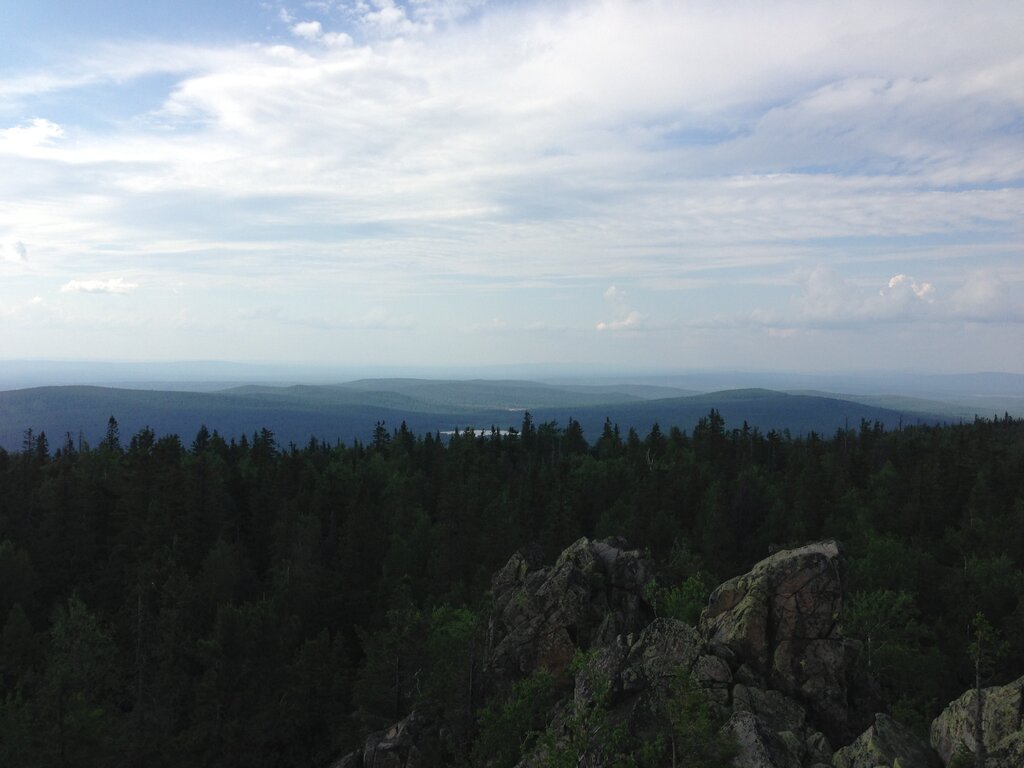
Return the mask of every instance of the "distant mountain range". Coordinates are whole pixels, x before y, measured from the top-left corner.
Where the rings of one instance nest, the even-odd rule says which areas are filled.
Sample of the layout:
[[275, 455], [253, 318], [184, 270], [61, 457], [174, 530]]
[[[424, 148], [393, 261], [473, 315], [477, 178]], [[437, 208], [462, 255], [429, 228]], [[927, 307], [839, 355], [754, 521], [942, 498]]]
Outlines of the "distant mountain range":
[[537, 425], [552, 420], [564, 425], [571, 417], [580, 422], [589, 441], [597, 439], [607, 419], [626, 432], [631, 426], [644, 436], [656, 422], [665, 432], [674, 425], [688, 431], [713, 408], [719, 410], [729, 429], [746, 423], [763, 431], [786, 430], [797, 436], [814, 431], [828, 435], [845, 426], [858, 427], [862, 420], [895, 426], [972, 419], [975, 413], [992, 416], [991, 409], [974, 410], [971, 405], [900, 396], [837, 395], [825, 392], [787, 392], [755, 388], [700, 393], [666, 384], [552, 384], [513, 380], [443, 380], [394, 378], [357, 380], [342, 384], [280, 386], [248, 385], [213, 391], [183, 391], [85, 386], [37, 387], [0, 392], [0, 445], [8, 450], [20, 448], [26, 428], [46, 433], [54, 448], [69, 434], [95, 444], [105, 433], [109, 416], [117, 418], [123, 440], [147, 426], [160, 435], [176, 433], [187, 445], [203, 424], [230, 439], [266, 428], [272, 431], [281, 445], [304, 445], [311, 437], [347, 443], [369, 440], [378, 421], [393, 430], [404, 421], [414, 433], [447, 432], [457, 429], [519, 428], [528, 409]]

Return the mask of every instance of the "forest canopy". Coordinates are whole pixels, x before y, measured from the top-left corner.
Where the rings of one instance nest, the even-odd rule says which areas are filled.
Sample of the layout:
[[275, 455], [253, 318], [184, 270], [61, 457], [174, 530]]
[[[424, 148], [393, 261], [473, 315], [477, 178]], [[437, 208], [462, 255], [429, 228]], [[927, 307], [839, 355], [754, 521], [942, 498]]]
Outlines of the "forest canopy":
[[599, 435], [585, 436], [579, 422], [534, 424], [528, 413], [517, 430], [420, 435], [380, 423], [368, 443], [280, 445], [266, 429], [232, 442], [203, 426], [190, 442], [146, 429], [123, 439], [113, 418], [103, 442], [91, 447], [70, 435], [57, 442], [28, 430], [21, 450], [0, 455], [0, 765], [318, 765], [352, 749], [367, 732], [396, 721], [423, 699], [438, 703], [467, 764], [481, 751], [474, 743], [495, 712], [458, 681], [468, 673], [487, 620], [490, 576], [519, 546], [539, 545], [550, 559], [579, 536], [620, 536], [651, 553], [658, 568], [648, 596], [658, 613], [694, 622], [712, 585], [745, 570], [772, 550], [830, 536], [842, 541], [848, 561], [843, 631], [864, 642], [863, 662], [876, 677], [887, 710], [921, 732], [941, 707], [973, 683], [972, 632], [980, 615], [1000, 648], [988, 677], [997, 682], [1024, 672], [1024, 422], [1007, 418], [888, 431], [878, 424], [800, 437], [730, 425], [714, 410], [690, 430], [651, 428], [645, 436], [607, 423]]

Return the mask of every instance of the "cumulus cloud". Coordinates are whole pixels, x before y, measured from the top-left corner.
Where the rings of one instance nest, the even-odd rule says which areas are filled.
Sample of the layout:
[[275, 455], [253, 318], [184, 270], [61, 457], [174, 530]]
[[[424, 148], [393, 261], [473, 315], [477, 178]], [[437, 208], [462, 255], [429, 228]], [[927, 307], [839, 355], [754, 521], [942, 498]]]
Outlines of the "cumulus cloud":
[[934, 286], [928, 282], [919, 283], [913, 278], [904, 274], [898, 274], [889, 279], [887, 289], [881, 289], [878, 294], [884, 299], [890, 299], [894, 297], [901, 302], [906, 298], [910, 301], [912, 297], [927, 303], [933, 303]]
[[930, 283], [916, 281], [907, 274], [894, 274], [885, 288], [879, 290], [878, 296], [873, 296], [862, 304], [860, 314], [867, 319], [877, 319], [896, 318], [926, 312], [935, 302], [935, 287]]
[[440, 23], [450, 23], [458, 20], [484, 6], [488, 0], [410, 0], [409, 6], [413, 17], [419, 21], [432, 25]]
[[801, 298], [797, 301], [799, 310], [797, 320], [806, 323], [838, 323], [891, 321], [923, 316], [928, 313], [935, 302], [935, 287], [929, 282], [919, 281], [903, 273], [890, 277], [885, 286], [873, 292], [840, 277], [828, 267], [819, 266], [805, 276]]
[[28, 261], [28, 249], [24, 242], [16, 239], [5, 241], [0, 241], [0, 261], [19, 262], [23, 262]]
[[396, 36], [416, 31], [416, 25], [409, 19], [403, 6], [397, 4], [392, 0], [371, 0], [372, 10], [368, 9], [362, 16], [363, 23], [374, 28], [381, 34], [387, 36]]
[[[820, 263], [847, 275], [805, 274], [796, 301], [782, 295], [755, 320], [824, 325], [983, 315], [987, 295], [1002, 296], [1006, 316], [1021, 278], [978, 278], [957, 288], [983, 245], [1005, 263], [1021, 247], [1024, 165], [1017, 128], [1024, 113], [1024, 65], [1018, 41], [1024, 6], [995, 2], [982, 14], [964, 4], [936, 13], [929, 3], [746, 4], [638, 2], [494, 3], [486, 7], [473, 0], [354, 1], [294, 4], [279, 19], [291, 45], [274, 40], [220, 48], [126, 42], [68, 55], [64, 67], [35, 73], [22, 70], [0, 82], [4, 115], [18, 115], [17, 99], [33, 106], [0, 134], [8, 153], [0, 180], [0, 200], [25, 243], [46, 242], [46, 269], [73, 273], [87, 253], [93, 274], [118, 274], [125, 252], [144, 253], [173, 283], [190, 270], [233, 279], [240, 271], [278, 279], [302, 296], [305, 275], [367, 291], [367, 301], [390, 301], [379, 288], [406, 293], [495, 282], [515, 291], [540, 280], [567, 286], [587, 332], [651, 328], [616, 288], [604, 313], [588, 315], [595, 279], [628, 273], [631, 283], [665, 293], [699, 278], [725, 314], [746, 311], [730, 288], [747, 279], [786, 278], [800, 265]], [[75, 124], [74, 141], [62, 140], [61, 126], [33, 117], [44, 94], [86, 86], [111, 88], [158, 73], [173, 73], [171, 88], [147, 101], [160, 107], [100, 128]], [[463, 328], [492, 316], [490, 308], [460, 322]]]
[[595, 326], [596, 331], [618, 331], [636, 329], [640, 327], [643, 319], [639, 312], [631, 308], [627, 305], [625, 292], [613, 285], [604, 291], [603, 295], [612, 312], [612, 319], [607, 321], [600, 321]]
[[46, 119], [36, 117], [20, 125], [0, 130], [0, 152], [22, 152], [47, 145], [64, 136], [64, 129], [56, 123]]
[[292, 24], [289, 29], [293, 35], [309, 42], [319, 43], [329, 47], [341, 47], [351, 45], [353, 39], [345, 32], [325, 32], [323, 26], [320, 21], [313, 20]]
[[[777, 331], [795, 332], [799, 328], [865, 327], [880, 323], [914, 323], [1011, 322], [1024, 322], [1024, 312], [1018, 310], [1008, 281], [993, 270], [975, 270], [950, 291], [940, 292], [933, 283], [900, 273], [889, 278], [882, 287], [873, 289], [870, 283], [856, 282], [840, 276], [831, 267], [820, 266], [802, 274], [799, 279], [800, 290], [789, 311], [754, 309], [736, 324], [747, 323]], [[719, 326], [730, 327], [734, 323], [720, 319]]]
[[[1014, 297], [1011, 282], [995, 269], [973, 270], [952, 295], [952, 308], [957, 316], [969, 321], [986, 322], [1024, 322], [1024, 303]], [[1016, 287], [1020, 289], [1019, 282]]]
[[123, 278], [119, 277], [103, 280], [98, 279], [80, 280], [72, 280], [61, 286], [60, 293], [94, 293], [117, 294], [127, 294], [139, 288], [138, 284], [127, 281]]
[[320, 38], [323, 34], [322, 24], [318, 21], [308, 21], [294, 24], [291, 28], [291, 32], [296, 36], [307, 40], [314, 41]]
[[35, 296], [25, 301], [8, 302], [0, 302], [0, 319], [8, 319], [21, 325], [38, 326], [52, 325], [60, 322], [62, 318], [60, 311], [46, 302], [42, 297]]

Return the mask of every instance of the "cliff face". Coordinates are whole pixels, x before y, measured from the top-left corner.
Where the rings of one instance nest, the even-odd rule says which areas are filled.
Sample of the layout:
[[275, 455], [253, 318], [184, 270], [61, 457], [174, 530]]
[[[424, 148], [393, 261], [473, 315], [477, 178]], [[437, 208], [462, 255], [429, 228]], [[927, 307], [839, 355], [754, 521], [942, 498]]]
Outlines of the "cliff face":
[[[972, 692], [951, 705], [932, 725], [932, 748], [888, 716], [875, 713], [871, 682], [857, 675], [858, 644], [842, 636], [839, 623], [844, 594], [841, 547], [831, 539], [776, 553], [714, 590], [697, 628], [672, 619], [656, 618], [643, 593], [653, 571], [647, 556], [616, 539], [594, 541], [582, 538], [565, 550], [554, 564], [546, 565], [537, 551], [521, 550], [492, 578], [493, 606], [485, 668], [485, 693], [498, 699], [509, 694], [515, 683], [543, 670], [568, 683], [550, 713], [547, 744], [528, 747], [521, 766], [546, 764], [571, 738], [580, 718], [599, 709], [606, 719], [593, 728], [628, 734], [637, 744], [652, 743], [678, 731], [681, 719], [676, 697], [682, 677], [687, 690], [696, 690], [733, 746], [728, 761], [737, 768], [936, 768], [949, 764], [959, 745], [972, 750]], [[336, 768], [422, 768], [452, 764], [437, 728], [425, 713], [415, 712], [389, 730], [369, 736], [364, 749], [342, 758]], [[1024, 766], [1022, 680], [986, 693], [985, 736], [992, 768]], [[612, 760], [595, 748], [587, 753], [587, 766], [610, 765]], [[663, 759], [666, 765], [687, 765], [671, 735], [672, 750]], [[580, 650], [588, 653], [585, 667], [571, 664]]]

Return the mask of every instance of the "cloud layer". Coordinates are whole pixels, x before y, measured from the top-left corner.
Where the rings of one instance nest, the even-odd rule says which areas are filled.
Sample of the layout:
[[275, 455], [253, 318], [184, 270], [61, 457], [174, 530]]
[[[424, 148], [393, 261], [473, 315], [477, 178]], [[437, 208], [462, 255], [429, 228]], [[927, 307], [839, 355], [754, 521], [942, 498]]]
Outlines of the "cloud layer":
[[[485, 328], [497, 312], [492, 301], [458, 297], [498, 291], [517, 297], [500, 311], [507, 328], [576, 329], [615, 345], [622, 331], [649, 335], [648, 360], [688, 366], [690, 351], [666, 338], [665, 328], [724, 327], [737, 318], [756, 318], [748, 328], [863, 327], [866, 359], [873, 324], [979, 323], [1015, 323], [1022, 296], [1024, 161], [1018, 128], [1024, 115], [1024, 61], [1018, 38], [1024, 12], [1017, 3], [936, 8], [930, 3], [782, 3], [763, 6], [649, 1], [500, 4], [464, 0], [360, 1], [281, 8], [275, 33], [240, 45], [213, 46], [174, 41], [95, 40], [54, 65], [21, 67], [0, 81], [0, 270], [19, 270], [21, 283], [4, 286], [10, 304], [42, 291], [128, 293], [138, 286], [121, 278], [81, 279], [75, 275], [128, 272], [179, 297], [150, 303], [154, 324], [169, 308], [215, 322], [240, 308], [286, 308], [288, 317], [417, 317], [416, 327], [441, 339], [458, 329]], [[306, 346], [311, 357], [334, 353], [324, 339], [293, 334], [249, 342], [243, 356], [267, 358]], [[488, 350], [486, 330], [458, 346], [436, 341], [431, 354], [452, 361]], [[554, 330], [542, 356], [555, 356], [565, 340]], [[111, 105], [110, 117], [86, 111], [89, 100]], [[393, 354], [426, 354], [422, 339]], [[583, 355], [606, 356], [607, 348], [575, 346]], [[31, 243], [32, 260], [14, 247]]]
[[71, 280], [60, 287], [60, 293], [83, 293], [106, 294], [127, 294], [138, 288], [138, 284], [129, 282], [120, 277], [103, 280], [98, 279], [80, 280]]

